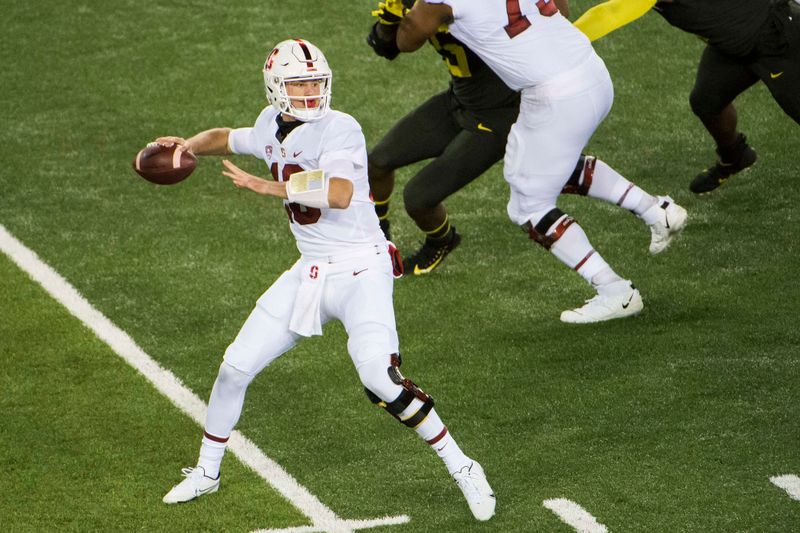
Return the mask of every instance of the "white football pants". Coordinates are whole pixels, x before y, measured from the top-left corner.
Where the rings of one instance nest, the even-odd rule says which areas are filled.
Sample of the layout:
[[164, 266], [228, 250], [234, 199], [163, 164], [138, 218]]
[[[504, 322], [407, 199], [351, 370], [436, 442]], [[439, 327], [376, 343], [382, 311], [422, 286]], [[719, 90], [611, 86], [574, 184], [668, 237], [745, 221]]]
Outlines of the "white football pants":
[[556, 200], [573, 171], [583, 149], [598, 126], [609, 112], [613, 102], [613, 84], [604, 63], [595, 53], [585, 63], [546, 84], [522, 90], [519, 116], [509, 133], [504, 162], [504, 176], [510, 187], [510, 197], [507, 208], [510, 219], [519, 226], [530, 221], [535, 225], [543, 216], [556, 207]]
[[341, 321], [348, 335], [348, 351], [364, 386], [385, 401], [392, 401], [398, 397], [403, 388], [389, 379], [390, 355], [399, 352], [392, 298], [394, 281], [391, 262], [385, 244], [369, 247], [368, 252], [344, 257], [314, 258], [303, 257], [289, 270], [283, 273], [260, 298], [235, 339], [226, 351], [223, 364], [211, 395], [205, 429], [208, 433], [221, 437], [227, 437], [239, 419], [246, 389], [252, 379], [269, 364], [294, 346], [303, 337], [290, 330], [289, 326], [302, 276], [314, 271], [313, 266], [325, 266], [325, 279], [319, 309], [321, 323], [336, 319]]

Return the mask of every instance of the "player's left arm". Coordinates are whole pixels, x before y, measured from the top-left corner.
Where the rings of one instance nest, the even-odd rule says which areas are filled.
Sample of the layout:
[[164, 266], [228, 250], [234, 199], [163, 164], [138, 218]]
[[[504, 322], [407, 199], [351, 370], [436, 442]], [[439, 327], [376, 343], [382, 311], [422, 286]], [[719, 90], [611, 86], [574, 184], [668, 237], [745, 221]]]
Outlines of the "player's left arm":
[[584, 13], [575, 21], [574, 26], [586, 35], [590, 40], [594, 41], [619, 28], [639, 18], [645, 14], [656, 4], [657, 0], [609, 0], [593, 7]]
[[[228, 160], [223, 160], [223, 164], [227, 170], [223, 171], [223, 175], [228, 176], [236, 187], [250, 190], [259, 194], [288, 200], [288, 193], [286, 188], [287, 182], [282, 182], [264, 179], [246, 172]], [[327, 207], [339, 209], [345, 209], [349, 206], [353, 193], [353, 185], [351, 181], [343, 178], [332, 177], [328, 179]]]
[[266, 180], [246, 172], [225, 158], [222, 162], [226, 169], [221, 173], [229, 178], [237, 188], [248, 189], [260, 194], [268, 196], [273, 196], [284, 199], [288, 199], [285, 182], [280, 182], [272, 180]]
[[330, 177], [328, 183], [328, 203], [331, 208], [346, 209], [350, 204], [354, 190], [352, 181], [346, 178]]
[[453, 19], [452, 7], [445, 4], [432, 4], [422, 0], [418, 0], [414, 6], [403, 18], [399, 26], [397, 34], [397, 46], [401, 52], [413, 52], [422, 47], [428, 39], [435, 35], [441, 25], [451, 23]]

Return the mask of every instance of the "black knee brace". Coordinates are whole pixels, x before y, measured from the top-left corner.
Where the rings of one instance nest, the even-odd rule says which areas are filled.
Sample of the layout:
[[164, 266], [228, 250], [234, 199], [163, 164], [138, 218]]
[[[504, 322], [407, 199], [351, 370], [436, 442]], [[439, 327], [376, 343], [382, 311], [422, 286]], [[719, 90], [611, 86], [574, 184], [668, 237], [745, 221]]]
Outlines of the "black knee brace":
[[[554, 208], [541, 218], [535, 226], [529, 221], [520, 227], [529, 234], [530, 238], [549, 250], [556, 241], [561, 237], [568, 227], [576, 221], [558, 208]], [[555, 228], [549, 233], [547, 233], [548, 229], [554, 225], [560, 218], [561, 220]]]
[[[399, 396], [393, 401], [388, 403], [384, 401], [367, 388], [364, 389], [368, 397], [373, 403], [383, 408], [402, 423], [411, 428], [415, 428], [423, 421], [434, 406], [434, 401], [432, 397], [421, 389], [409, 379], [402, 376], [399, 370], [401, 359], [399, 354], [391, 354], [391, 365], [387, 370], [389, 377], [395, 384], [400, 385], [403, 389]], [[414, 399], [419, 399], [422, 403], [421, 407], [412, 415], [404, 419], [400, 419], [400, 414], [407, 409]]]
[[[564, 194], [574, 194], [586, 196], [591, 186], [594, 171], [596, 163], [596, 157], [592, 156], [586, 156], [582, 154], [573, 172], [568, 181], [561, 191]], [[583, 180], [581, 180], [581, 174], [583, 174]]]

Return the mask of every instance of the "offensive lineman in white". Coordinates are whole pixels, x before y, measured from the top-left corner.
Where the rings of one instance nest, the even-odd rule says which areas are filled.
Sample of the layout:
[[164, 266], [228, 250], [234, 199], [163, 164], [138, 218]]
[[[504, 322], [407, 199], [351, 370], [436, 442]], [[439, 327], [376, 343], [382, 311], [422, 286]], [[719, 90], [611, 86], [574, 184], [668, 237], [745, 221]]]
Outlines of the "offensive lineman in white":
[[400, 361], [392, 300], [393, 284], [393, 262], [371, 201], [367, 175], [366, 145], [360, 126], [351, 116], [329, 109], [332, 73], [322, 52], [310, 42], [298, 39], [281, 42], [270, 53], [263, 68], [269, 106], [264, 109], [252, 127], [235, 129], [220, 128], [204, 131], [186, 140], [179, 137], [162, 137], [155, 141], [168, 146], [174, 143], [198, 155], [249, 154], [265, 161], [275, 181], [268, 181], [244, 172], [226, 159], [224, 173], [237, 187], [283, 199], [301, 258], [263, 294], [226, 353], [212, 390], [197, 467], [184, 469], [185, 478], [163, 497], [165, 503], [185, 502], [219, 489], [220, 466], [228, 439], [241, 414], [246, 389], [255, 376], [304, 337], [322, 334], [322, 325], [330, 319], [340, 319], [348, 335], [348, 351], [370, 399], [412, 429], [436, 451], [463, 492], [476, 519], [487, 520], [494, 514], [495, 498], [480, 464], [464, 455], [433, 407], [433, 399], [399, 372]]
[[[593, 248], [580, 225], [556, 206], [557, 197], [568, 182], [583, 148], [609, 111], [613, 101], [613, 86], [605, 65], [594, 51], [588, 39], [561, 15], [553, 0], [419, 0], [403, 19], [399, 27], [396, 44], [401, 52], [415, 51], [444, 24], [448, 24], [450, 32], [474, 51], [512, 88], [521, 91], [520, 113], [508, 136], [504, 165], [504, 176], [511, 190], [508, 206], [509, 217], [529, 233], [531, 238], [551, 251], [558, 259], [577, 272], [597, 290], [597, 295], [580, 308], [564, 311], [560, 320], [572, 323], [596, 322], [638, 314], [644, 308], [641, 296], [631, 282], [619, 276]], [[606, 165], [591, 169], [595, 182], [604, 181], [602, 197], [619, 198], [617, 204], [641, 215], [653, 230], [652, 253], [663, 250], [686, 223], [687, 212], [667, 197], [651, 207], [652, 198]], [[591, 173], [585, 168], [584, 173], [591, 181]]]

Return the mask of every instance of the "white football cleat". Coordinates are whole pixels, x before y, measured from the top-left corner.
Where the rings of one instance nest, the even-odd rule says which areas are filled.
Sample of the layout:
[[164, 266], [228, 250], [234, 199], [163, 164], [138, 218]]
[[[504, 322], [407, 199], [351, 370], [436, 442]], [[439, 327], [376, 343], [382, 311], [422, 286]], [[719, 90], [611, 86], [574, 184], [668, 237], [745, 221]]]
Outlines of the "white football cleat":
[[688, 217], [687, 211], [682, 207], [675, 203], [673, 199], [669, 196], [663, 197], [656, 197], [657, 204], [649, 209], [656, 209], [660, 216], [657, 222], [650, 225], [651, 233], [651, 242], [649, 248], [649, 252], [654, 255], [663, 252], [685, 227]]
[[591, 323], [637, 315], [643, 310], [643, 302], [639, 292], [629, 280], [622, 280], [598, 289], [598, 295], [586, 301], [585, 305], [579, 308], [562, 312], [560, 320], [567, 323]]
[[480, 464], [473, 460], [470, 465], [464, 467], [452, 474], [453, 478], [463, 493], [466, 499], [470, 509], [476, 519], [482, 521], [487, 521], [495, 514], [496, 499], [492, 489], [487, 480], [484, 472]]
[[205, 475], [205, 471], [202, 467], [188, 468], [181, 469], [185, 479], [173, 487], [163, 498], [163, 503], [172, 504], [186, 502], [203, 495], [213, 493], [218, 490], [220, 483], [220, 478], [213, 479]]

